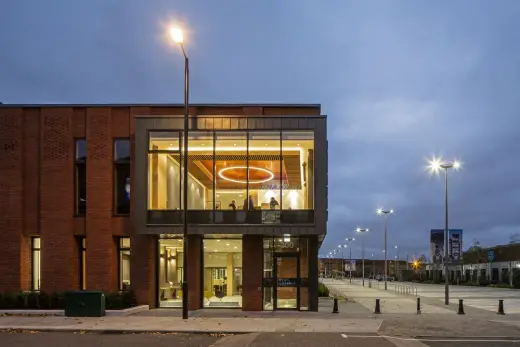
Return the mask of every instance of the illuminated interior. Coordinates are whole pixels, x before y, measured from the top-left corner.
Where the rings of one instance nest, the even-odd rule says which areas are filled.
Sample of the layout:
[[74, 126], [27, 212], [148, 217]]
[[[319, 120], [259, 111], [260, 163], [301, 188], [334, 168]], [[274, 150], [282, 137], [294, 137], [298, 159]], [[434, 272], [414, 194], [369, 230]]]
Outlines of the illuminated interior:
[[[188, 183], [188, 210], [305, 210], [314, 208], [314, 139], [313, 132], [306, 131], [276, 132], [193, 132], [189, 132]], [[181, 188], [180, 132], [155, 132], [150, 134], [149, 152], [149, 184], [148, 205], [151, 210], [173, 210], [182, 209]]]

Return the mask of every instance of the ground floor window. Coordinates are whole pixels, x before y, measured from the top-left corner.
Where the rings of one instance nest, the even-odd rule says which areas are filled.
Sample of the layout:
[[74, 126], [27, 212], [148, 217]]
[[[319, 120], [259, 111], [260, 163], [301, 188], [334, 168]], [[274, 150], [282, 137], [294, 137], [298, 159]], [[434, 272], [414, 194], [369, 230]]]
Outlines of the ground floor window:
[[33, 237], [31, 246], [32, 252], [32, 284], [31, 289], [35, 291], [39, 291], [41, 283], [41, 239], [38, 237]]
[[78, 240], [79, 246], [79, 280], [80, 290], [86, 290], [86, 238], [81, 236]]
[[130, 238], [126, 237], [119, 238], [119, 290], [128, 290], [130, 285]]
[[183, 271], [183, 239], [159, 239], [159, 269], [158, 273], [159, 305], [161, 307], [182, 307], [182, 284], [184, 272]]
[[242, 239], [204, 239], [204, 270], [203, 277], [204, 307], [226, 307], [230, 308], [237, 307], [242, 307]]

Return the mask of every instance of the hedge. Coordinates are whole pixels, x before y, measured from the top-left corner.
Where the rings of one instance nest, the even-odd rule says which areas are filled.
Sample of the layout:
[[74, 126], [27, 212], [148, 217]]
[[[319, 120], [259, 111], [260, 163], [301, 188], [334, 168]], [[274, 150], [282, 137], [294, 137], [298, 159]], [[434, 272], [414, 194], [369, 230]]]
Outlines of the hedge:
[[[65, 308], [65, 293], [54, 293], [48, 294], [44, 292], [31, 291], [29, 292], [20, 292], [0, 293], [0, 309], [7, 310], [23, 309], [28, 310], [44, 310], [48, 309], [61, 310]], [[133, 307], [137, 305], [135, 295], [133, 291], [120, 291], [120, 292], [105, 293], [105, 300], [106, 309], [118, 310]]]

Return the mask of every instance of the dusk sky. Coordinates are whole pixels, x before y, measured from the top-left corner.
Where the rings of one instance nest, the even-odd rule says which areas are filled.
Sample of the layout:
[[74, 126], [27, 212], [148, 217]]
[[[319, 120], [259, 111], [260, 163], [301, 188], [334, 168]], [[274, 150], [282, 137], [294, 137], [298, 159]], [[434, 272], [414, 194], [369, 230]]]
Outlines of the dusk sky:
[[[428, 254], [430, 229], [444, 228], [444, 201], [442, 176], [431, 176], [424, 168], [427, 158], [434, 155], [463, 160], [463, 169], [450, 175], [450, 227], [464, 229], [464, 249], [477, 239], [485, 246], [508, 243], [511, 235], [520, 232], [520, 160], [520, 0], [485, 1], [269, 0], [256, 1], [206, 0], [4, 0], [0, 8], [0, 102], [8, 103], [183, 103], [183, 60], [179, 50], [166, 39], [165, 32], [169, 24], [180, 24], [188, 29], [186, 47], [191, 66], [191, 101], [195, 103], [319, 103], [328, 118], [329, 157], [329, 214], [328, 233], [319, 254], [326, 254], [347, 237], [353, 237], [357, 225], [371, 229], [366, 238], [366, 253], [383, 257], [383, 218], [376, 215], [378, 206], [397, 210], [389, 219], [389, 249], [398, 244], [401, 258], [408, 254]], [[360, 257], [359, 242], [353, 249], [353, 256]]]

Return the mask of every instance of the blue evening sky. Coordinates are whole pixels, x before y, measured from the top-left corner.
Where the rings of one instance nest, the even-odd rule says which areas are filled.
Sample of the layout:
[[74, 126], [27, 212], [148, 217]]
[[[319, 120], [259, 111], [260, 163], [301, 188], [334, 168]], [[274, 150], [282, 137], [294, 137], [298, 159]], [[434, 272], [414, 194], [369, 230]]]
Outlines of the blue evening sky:
[[[366, 240], [367, 253], [383, 254], [383, 219], [374, 214], [378, 206], [396, 209], [390, 221], [389, 245], [400, 245], [401, 255], [427, 253], [430, 228], [443, 228], [443, 180], [431, 176], [424, 170], [425, 158], [435, 154], [464, 161], [464, 169], [452, 174], [450, 182], [450, 226], [464, 229], [465, 249], [477, 238], [484, 246], [509, 242], [510, 236], [520, 232], [520, 50], [520, 0], [489, 1], [285, 0], [3, 0], [0, 11], [0, 100], [4, 103], [97, 103], [150, 102], [181, 103], [183, 99], [183, 61], [178, 49], [165, 40], [165, 31], [169, 23], [180, 23], [189, 29], [186, 45], [191, 64], [191, 101], [200, 103], [321, 103], [328, 118], [329, 154], [329, 216], [328, 233], [320, 253], [324, 254], [350, 236], [357, 225], [372, 229]], [[360, 256], [359, 243], [352, 255]]]

